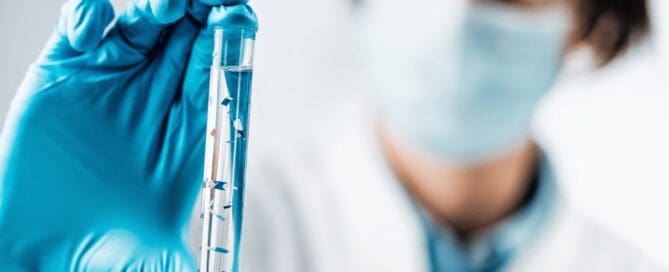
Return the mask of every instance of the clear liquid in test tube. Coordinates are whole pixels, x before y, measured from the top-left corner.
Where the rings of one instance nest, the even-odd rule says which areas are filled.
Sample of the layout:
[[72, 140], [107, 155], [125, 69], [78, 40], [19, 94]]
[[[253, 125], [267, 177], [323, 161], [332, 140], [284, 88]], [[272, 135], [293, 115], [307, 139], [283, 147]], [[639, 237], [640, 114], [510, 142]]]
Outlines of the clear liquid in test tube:
[[214, 42], [210, 80], [205, 148], [205, 160], [204, 179], [202, 189], [202, 238], [200, 250], [199, 272], [237, 272], [244, 202], [245, 175], [249, 117], [255, 36], [255, 29], [228, 29], [216, 28], [214, 32]]

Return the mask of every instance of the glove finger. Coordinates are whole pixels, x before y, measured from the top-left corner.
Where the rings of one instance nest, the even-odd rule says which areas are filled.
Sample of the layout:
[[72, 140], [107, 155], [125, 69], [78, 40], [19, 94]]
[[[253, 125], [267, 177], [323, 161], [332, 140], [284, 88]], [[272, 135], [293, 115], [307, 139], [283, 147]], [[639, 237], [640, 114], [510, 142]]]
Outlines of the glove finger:
[[177, 21], [183, 17], [187, 9], [188, 0], [134, 0], [129, 2], [125, 10], [118, 20], [116, 27], [125, 42], [127, 42], [130, 46], [143, 53], [147, 53], [156, 45], [167, 26]]
[[145, 101], [138, 107], [145, 107], [151, 113], [150, 116], [154, 116], [161, 119], [169, 109], [175, 96], [180, 90], [179, 86], [184, 75], [189, 56], [200, 25], [189, 18], [185, 18], [180, 21], [170, 30], [166, 40], [166, 45], [158, 54], [156, 59], [156, 69], [153, 73], [150, 90], [159, 90], [159, 93], [153, 92], [148, 92], [141, 94], [144, 98], [137, 101]]
[[233, 5], [244, 4], [248, 3], [248, 0], [196, 0], [204, 4], [213, 6], [226, 5]]
[[121, 230], [113, 230], [100, 236], [91, 233], [83, 239], [72, 257], [71, 266], [73, 271], [196, 271], [195, 263], [183, 243], [171, 241], [169, 237], [165, 239], [163, 243], [157, 244], [133, 233]]
[[212, 7], [211, 6], [201, 2], [201, 0], [191, 0], [191, 2], [189, 5], [187, 13], [191, 18], [195, 20], [203, 26], [206, 24], [206, 20], [209, 13]]
[[80, 52], [84, 52], [89, 51], [97, 47], [104, 35], [107, 27], [114, 19], [114, 11], [112, 5], [106, 0], [70, 0], [63, 5], [61, 9], [61, 16], [56, 27], [59, 34], [66, 40], [70, 48]]
[[231, 5], [246, 4], [249, 0], [191, 0], [188, 10], [188, 14], [197, 21], [204, 25], [211, 10], [212, 6], [227, 5], [225, 6]]
[[206, 111], [207, 103], [210, 67], [212, 65], [213, 37], [214, 28], [240, 28], [257, 29], [257, 19], [255, 14], [249, 6], [245, 5], [221, 6], [214, 7], [211, 11], [208, 17], [206, 26], [202, 28], [193, 46], [188, 64], [184, 81], [183, 95], [184, 101], [194, 107], [199, 111]]
[[146, 0], [133, 0], [128, 5], [125, 12], [120, 16], [117, 26], [126, 42], [137, 49], [141, 52], [145, 53], [151, 50], [160, 38], [165, 29], [168, 25], [177, 21], [187, 14], [200, 23], [204, 24], [212, 5], [227, 5], [237, 3], [246, 2], [249, 0]]

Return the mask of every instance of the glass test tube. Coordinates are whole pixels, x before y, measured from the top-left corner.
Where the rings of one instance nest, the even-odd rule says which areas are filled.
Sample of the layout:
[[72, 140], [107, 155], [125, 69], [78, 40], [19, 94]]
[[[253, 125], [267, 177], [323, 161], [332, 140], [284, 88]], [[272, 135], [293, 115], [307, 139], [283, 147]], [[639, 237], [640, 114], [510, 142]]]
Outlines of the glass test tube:
[[213, 61], [211, 66], [205, 149], [204, 179], [202, 189], [202, 236], [199, 268], [199, 272], [238, 272], [239, 247], [241, 233], [244, 193], [246, 157], [253, 62], [255, 30], [234, 29], [230, 30], [217, 28], [214, 32]]

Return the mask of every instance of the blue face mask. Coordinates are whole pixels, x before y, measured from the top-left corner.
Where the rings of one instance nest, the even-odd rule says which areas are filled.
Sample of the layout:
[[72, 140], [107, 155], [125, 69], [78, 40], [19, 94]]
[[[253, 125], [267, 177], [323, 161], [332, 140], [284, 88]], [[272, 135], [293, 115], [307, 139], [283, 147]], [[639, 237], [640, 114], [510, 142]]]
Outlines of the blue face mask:
[[569, 18], [562, 10], [528, 11], [492, 4], [478, 4], [465, 6], [464, 12], [450, 14], [436, 7], [430, 9], [416, 5], [388, 8], [387, 4], [377, 12], [371, 8], [367, 26], [366, 43], [373, 101], [377, 103], [383, 120], [395, 133], [422, 150], [449, 161], [467, 163], [489, 159], [512, 151], [528, 139], [529, 128], [535, 107], [551, 86], [558, 71], [563, 53]]

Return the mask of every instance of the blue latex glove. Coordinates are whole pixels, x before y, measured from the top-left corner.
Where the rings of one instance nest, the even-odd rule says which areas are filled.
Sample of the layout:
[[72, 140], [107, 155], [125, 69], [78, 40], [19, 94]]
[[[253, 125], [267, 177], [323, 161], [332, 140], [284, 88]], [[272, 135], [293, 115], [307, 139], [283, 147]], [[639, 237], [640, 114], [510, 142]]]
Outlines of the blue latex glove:
[[236, 24], [256, 24], [255, 15], [247, 5], [221, 6], [212, 9], [210, 5], [229, 5], [247, 1], [219, 0], [137, 0], [129, 4], [114, 26], [104, 31], [114, 18], [112, 6], [105, 0], [78, 0], [65, 3], [55, 31], [40, 57], [30, 68], [12, 104], [0, 142], [0, 271], [195, 271], [195, 262], [185, 240], [191, 211], [202, 180], [206, 111], [212, 43], [209, 27]]

